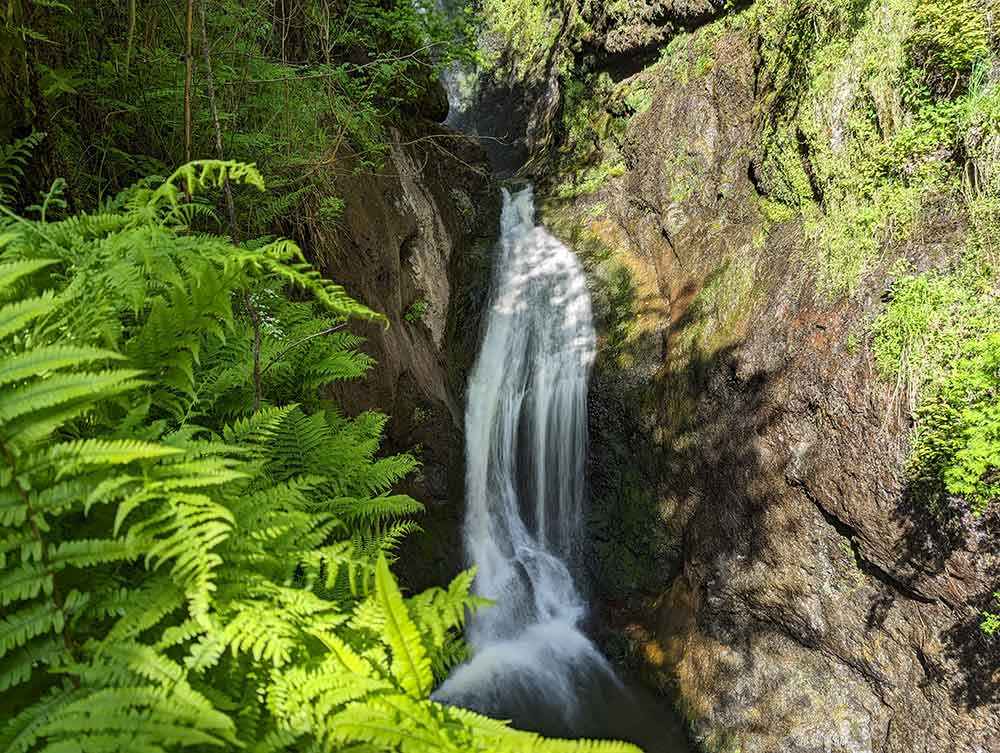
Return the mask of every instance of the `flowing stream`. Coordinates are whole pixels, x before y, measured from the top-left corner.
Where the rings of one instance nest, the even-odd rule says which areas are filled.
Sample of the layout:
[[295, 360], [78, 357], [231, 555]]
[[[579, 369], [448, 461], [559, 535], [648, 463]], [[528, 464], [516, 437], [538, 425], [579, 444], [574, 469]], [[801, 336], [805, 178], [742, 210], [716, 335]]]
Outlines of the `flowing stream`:
[[681, 749], [663, 742], [679, 738], [675, 729], [665, 731], [651, 700], [624, 686], [612, 668], [581, 628], [587, 609], [573, 576], [581, 537], [587, 439], [587, 388], [596, 347], [590, 300], [581, 266], [575, 254], [535, 221], [531, 186], [512, 192], [504, 188], [500, 246], [484, 337], [468, 386], [466, 416], [466, 515], [464, 537], [468, 559], [477, 568], [476, 592], [497, 602], [474, 616], [467, 635], [473, 655], [436, 692], [437, 699], [514, 721], [515, 726], [564, 737], [627, 738], [652, 751]]

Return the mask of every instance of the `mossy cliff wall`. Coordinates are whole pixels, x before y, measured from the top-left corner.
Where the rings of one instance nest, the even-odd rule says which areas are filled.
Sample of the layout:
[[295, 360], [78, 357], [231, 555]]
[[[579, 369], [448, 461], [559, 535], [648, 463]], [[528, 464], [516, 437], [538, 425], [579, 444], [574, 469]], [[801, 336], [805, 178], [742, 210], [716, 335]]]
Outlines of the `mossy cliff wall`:
[[[605, 642], [678, 702], [697, 740], [709, 751], [991, 752], [1000, 749], [1000, 655], [978, 626], [997, 586], [996, 515], [945, 517], [917, 497], [906, 467], [922, 374], [903, 374], [923, 343], [883, 323], [894, 294], [921, 273], [973, 280], [977, 308], [996, 307], [997, 156], [995, 7], [971, 1], [937, 5], [889, 0], [816, 6], [790, 0], [770, 0], [736, 8], [621, 2], [596, 11], [577, 6], [577, 31], [551, 59], [558, 61], [559, 114], [528, 167], [547, 195], [543, 219], [585, 258], [599, 319], [601, 350], [591, 392], [593, 584], [602, 605]], [[936, 28], [961, 48], [944, 50]], [[908, 344], [886, 357], [897, 334]]]

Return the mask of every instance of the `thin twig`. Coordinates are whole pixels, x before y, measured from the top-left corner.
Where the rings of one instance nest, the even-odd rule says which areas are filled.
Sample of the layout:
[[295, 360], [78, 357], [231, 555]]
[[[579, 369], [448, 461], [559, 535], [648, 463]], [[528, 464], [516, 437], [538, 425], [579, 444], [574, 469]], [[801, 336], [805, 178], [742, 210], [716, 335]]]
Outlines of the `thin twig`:
[[342, 328], [346, 325], [342, 323], [327, 328], [319, 332], [314, 333], [298, 340], [287, 347], [271, 359], [265, 367], [259, 372], [262, 377], [270, 368], [290, 351], [295, 348], [314, 338], [327, 335]]
[[184, 134], [185, 162], [190, 162], [192, 158], [192, 91], [193, 69], [193, 10], [194, 0], [187, 0], [185, 35], [185, 54], [184, 58], [185, 64], [184, 93]]
[[[216, 101], [216, 95], [211, 61], [204, 2], [200, 2], [199, 6], [203, 47], [203, 56], [206, 68], [206, 80], [211, 110], [218, 160], [225, 160], [220, 121]], [[227, 174], [223, 174], [223, 189], [226, 201], [231, 236], [235, 244], [240, 242], [236, 219], [235, 209], [230, 182]]]
[[262, 379], [263, 373], [260, 366], [260, 357], [262, 341], [262, 332], [259, 312], [253, 302], [249, 292], [244, 290], [244, 302], [251, 320], [254, 332], [253, 353], [253, 374], [254, 394], [253, 413], [255, 414], [259, 411], [262, 398]]

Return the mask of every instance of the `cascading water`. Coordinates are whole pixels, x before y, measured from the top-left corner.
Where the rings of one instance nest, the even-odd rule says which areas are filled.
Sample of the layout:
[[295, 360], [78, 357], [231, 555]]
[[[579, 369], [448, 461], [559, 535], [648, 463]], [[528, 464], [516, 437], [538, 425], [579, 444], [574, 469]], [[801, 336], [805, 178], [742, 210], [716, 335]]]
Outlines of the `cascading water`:
[[571, 726], [580, 672], [597, 672], [613, 678], [608, 664], [577, 628], [585, 609], [568, 566], [579, 534], [586, 444], [586, 395], [589, 371], [595, 354], [595, 337], [585, 279], [576, 256], [543, 228], [534, 226], [533, 191], [529, 186], [514, 194], [504, 190], [501, 239], [494, 295], [479, 356], [468, 383], [466, 419], [466, 481], [467, 509], [464, 535], [468, 556], [477, 569], [476, 591], [498, 603], [474, 617], [468, 635], [474, 658], [456, 671], [440, 690], [439, 695], [490, 713], [510, 713], [518, 696], [528, 699], [542, 693]]
[[638, 701], [619, 681], [609, 664], [580, 628], [587, 609], [571, 573], [581, 534], [587, 436], [587, 383], [596, 348], [590, 300], [581, 266], [575, 254], [534, 221], [533, 189], [529, 186], [513, 193], [505, 189], [500, 244], [492, 299], [481, 349], [468, 383], [466, 417], [466, 516], [464, 532], [467, 555], [477, 569], [476, 591], [497, 603], [474, 616], [467, 634], [473, 658], [457, 669], [436, 693], [437, 699], [515, 721], [515, 725], [558, 736], [624, 737], [643, 743], [642, 722], [635, 724]]

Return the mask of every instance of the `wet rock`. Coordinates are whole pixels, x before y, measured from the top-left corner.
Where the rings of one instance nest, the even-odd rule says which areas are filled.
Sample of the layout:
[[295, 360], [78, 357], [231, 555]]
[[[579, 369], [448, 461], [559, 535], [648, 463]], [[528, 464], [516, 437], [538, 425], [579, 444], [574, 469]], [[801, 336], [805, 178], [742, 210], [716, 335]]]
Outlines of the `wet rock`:
[[635, 0], [627, 3], [597, 4], [590, 22], [594, 32], [590, 43], [614, 55], [632, 54], [661, 44], [679, 30], [700, 26], [723, 12], [727, 4], [721, 0]]
[[332, 386], [330, 391], [350, 414], [373, 409], [390, 415], [385, 452], [413, 452], [422, 464], [400, 489], [425, 503], [428, 511], [418, 520], [426, 532], [407, 538], [400, 571], [407, 585], [415, 589], [446, 583], [463, 565], [460, 537], [463, 483], [463, 398], [465, 375], [475, 355], [479, 317], [485, 303], [491, 256], [499, 225], [499, 191], [488, 170], [486, 156], [476, 141], [423, 121], [395, 134], [384, 164], [374, 169], [360, 164], [360, 155], [338, 161], [326, 175], [329, 194], [345, 199], [342, 215], [332, 224], [307, 208], [307, 222], [292, 231], [324, 274], [343, 285], [350, 294], [386, 316], [390, 325], [351, 325], [368, 339], [362, 348], [377, 364], [364, 378]]

